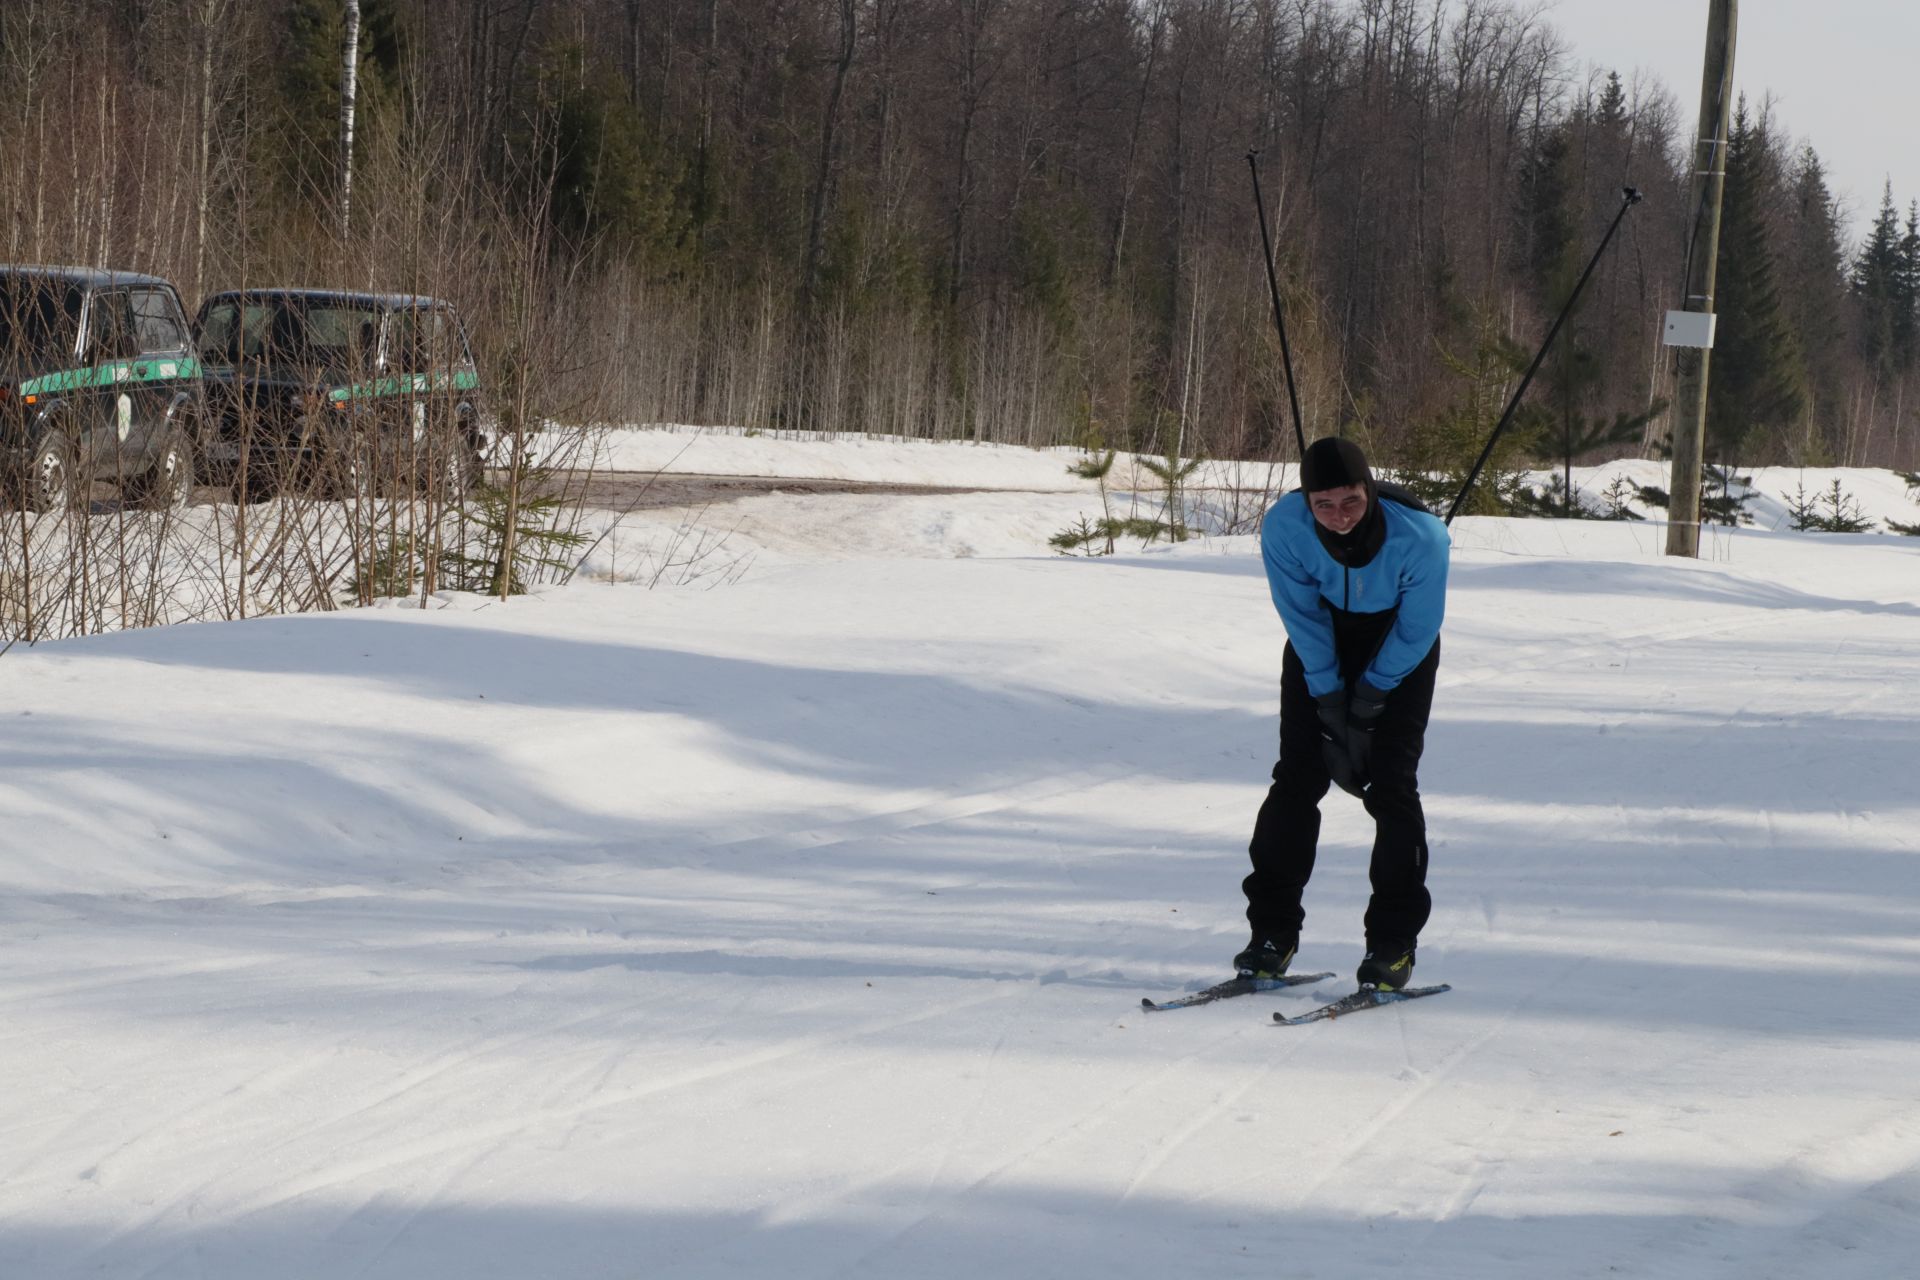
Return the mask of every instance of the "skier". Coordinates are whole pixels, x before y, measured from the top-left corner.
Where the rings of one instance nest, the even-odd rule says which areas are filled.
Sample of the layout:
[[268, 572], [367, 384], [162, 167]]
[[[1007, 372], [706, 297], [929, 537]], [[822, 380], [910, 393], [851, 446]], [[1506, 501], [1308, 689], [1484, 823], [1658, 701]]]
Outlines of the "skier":
[[1253, 937], [1234, 962], [1243, 977], [1280, 977], [1294, 957], [1303, 920], [1302, 895], [1314, 867], [1322, 798], [1332, 783], [1360, 798], [1376, 823], [1370, 870], [1372, 894], [1365, 916], [1366, 953], [1356, 976], [1362, 989], [1400, 990], [1412, 975], [1417, 938], [1431, 911], [1425, 882], [1429, 855], [1416, 775], [1435, 686], [1450, 544], [1445, 525], [1406, 490], [1374, 479], [1362, 451], [1350, 441], [1326, 437], [1307, 448], [1301, 463], [1301, 490], [1283, 496], [1264, 516], [1260, 541], [1271, 593], [1287, 633], [1281, 685], [1280, 756], [1250, 844], [1252, 871], [1243, 884]]

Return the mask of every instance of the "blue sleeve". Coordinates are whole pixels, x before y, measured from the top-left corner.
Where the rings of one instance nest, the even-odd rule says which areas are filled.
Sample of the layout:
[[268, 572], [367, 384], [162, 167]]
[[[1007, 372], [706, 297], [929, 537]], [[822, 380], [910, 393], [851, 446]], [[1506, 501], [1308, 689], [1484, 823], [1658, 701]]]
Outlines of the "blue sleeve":
[[1284, 518], [1276, 506], [1262, 523], [1262, 552], [1271, 595], [1298, 657], [1304, 666], [1309, 692], [1316, 697], [1342, 689], [1331, 618], [1321, 606], [1321, 589], [1285, 539]]
[[1400, 567], [1398, 614], [1392, 628], [1363, 678], [1382, 691], [1394, 689], [1428, 654], [1437, 640], [1443, 619], [1449, 562], [1450, 541], [1444, 524], [1434, 517], [1422, 515], [1413, 520], [1408, 531], [1415, 535], [1410, 552]]

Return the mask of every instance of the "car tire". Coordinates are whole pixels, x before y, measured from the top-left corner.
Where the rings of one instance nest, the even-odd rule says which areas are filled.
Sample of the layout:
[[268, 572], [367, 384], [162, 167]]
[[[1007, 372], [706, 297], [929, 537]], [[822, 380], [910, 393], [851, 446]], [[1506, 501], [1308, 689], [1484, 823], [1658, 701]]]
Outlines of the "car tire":
[[480, 475], [480, 458], [463, 433], [449, 441], [438, 461], [437, 475], [432, 483], [439, 489], [438, 496], [443, 503], [455, 504], [471, 493]]
[[190, 505], [195, 478], [194, 453], [190, 440], [185, 434], [176, 432], [168, 440], [149, 471], [127, 483], [130, 504], [144, 509], [182, 512]]
[[29, 458], [21, 483], [22, 504], [26, 510], [38, 512], [72, 510], [80, 505], [86, 488], [77, 473], [72, 448], [63, 435], [44, 436]]
[[233, 500], [236, 504], [257, 505], [270, 501], [281, 492], [282, 486], [277, 478], [250, 473], [243, 484], [237, 475], [228, 486]]
[[326, 465], [327, 471], [326, 489], [329, 496], [350, 505], [365, 507], [385, 496], [386, 487], [378, 476], [374, 458], [358, 448], [334, 454]]

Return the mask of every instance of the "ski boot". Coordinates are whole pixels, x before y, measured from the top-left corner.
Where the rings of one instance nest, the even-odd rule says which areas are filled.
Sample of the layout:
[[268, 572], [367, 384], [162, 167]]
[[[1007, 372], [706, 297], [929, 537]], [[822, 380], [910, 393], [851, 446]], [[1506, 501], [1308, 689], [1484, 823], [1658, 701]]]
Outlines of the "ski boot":
[[1399, 991], [1406, 986], [1411, 977], [1415, 961], [1415, 947], [1412, 943], [1382, 942], [1370, 944], [1367, 952], [1357, 971], [1357, 984], [1363, 990]]
[[1277, 979], [1285, 975], [1297, 949], [1297, 939], [1278, 939], [1255, 931], [1246, 949], [1234, 957], [1234, 965], [1239, 977]]

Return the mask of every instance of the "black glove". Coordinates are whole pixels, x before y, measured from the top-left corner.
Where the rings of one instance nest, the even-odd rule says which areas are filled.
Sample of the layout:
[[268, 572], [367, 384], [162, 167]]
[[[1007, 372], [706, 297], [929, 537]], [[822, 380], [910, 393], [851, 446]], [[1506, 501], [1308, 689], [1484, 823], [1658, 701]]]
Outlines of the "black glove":
[[1374, 732], [1383, 714], [1387, 693], [1362, 680], [1353, 689], [1348, 709], [1347, 745], [1350, 775], [1362, 790], [1370, 783], [1370, 759]]
[[1352, 771], [1349, 723], [1348, 694], [1342, 689], [1318, 696], [1315, 700], [1321, 728], [1321, 742], [1323, 758], [1332, 781], [1343, 790], [1358, 795]]

